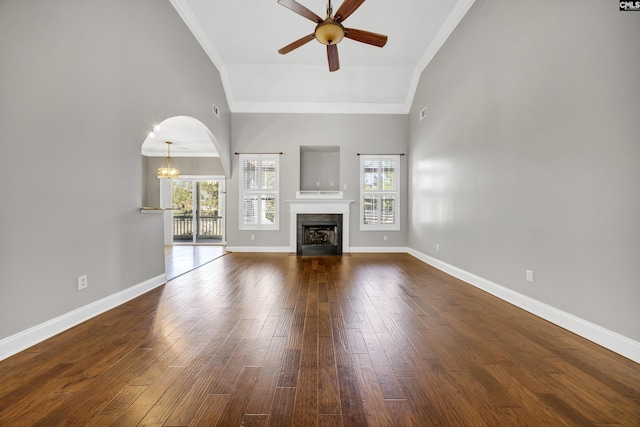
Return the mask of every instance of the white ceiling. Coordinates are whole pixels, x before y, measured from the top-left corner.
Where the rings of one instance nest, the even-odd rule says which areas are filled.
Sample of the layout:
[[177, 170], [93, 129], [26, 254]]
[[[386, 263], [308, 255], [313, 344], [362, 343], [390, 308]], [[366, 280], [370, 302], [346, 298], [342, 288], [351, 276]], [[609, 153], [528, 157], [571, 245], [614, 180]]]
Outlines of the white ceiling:
[[[315, 24], [272, 0], [170, 0], [173, 5], [220, 72], [231, 112], [243, 112], [405, 114], [409, 112], [420, 74], [476, 0], [367, 0], [346, 21], [344, 26], [388, 35], [386, 47], [380, 48], [347, 39], [339, 42], [340, 70], [329, 73], [325, 46], [313, 40], [286, 55], [280, 55], [277, 50], [314, 31]], [[172, 141], [171, 157], [209, 157], [218, 156], [207, 129], [201, 122], [189, 117], [173, 117], [166, 120], [143, 142], [142, 155], [165, 158], [167, 151], [166, 141]], [[296, 0], [324, 19], [326, 9], [326, 0]], [[332, 8], [337, 11], [342, 1], [336, 0]]]
[[175, 116], [167, 119], [156, 125], [146, 138], [142, 145], [142, 154], [149, 157], [166, 157], [168, 151], [166, 142], [171, 141], [171, 157], [219, 157], [207, 127], [199, 121], [191, 117], [183, 116]]
[[[344, 38], [338, 45], [341, 69], [332, 73], [328, 71], [326, 47], [314, 40], [285, 55], [280, 55], [277, 50], [314, 31], [315, 24], [272, 0], [170, 0], [220, 72], [231, 112], [306, 112], [407, 114], [409, 110], [420, 74], [475, 0], [367, 0], [345, 21], [344, 26], [388, 35], [386, 47], [379, 48]], [[326, 15], [326, 0], [297, 0], [322, 18]], [[333, 5], [334, 13], [339, 7], [342, 0], [336, 0]]]

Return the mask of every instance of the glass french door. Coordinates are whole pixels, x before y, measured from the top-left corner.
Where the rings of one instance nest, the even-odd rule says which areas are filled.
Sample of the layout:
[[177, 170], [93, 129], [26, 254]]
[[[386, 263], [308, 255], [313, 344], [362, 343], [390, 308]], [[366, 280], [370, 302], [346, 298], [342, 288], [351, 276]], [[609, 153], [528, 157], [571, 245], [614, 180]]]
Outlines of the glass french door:
[[173, 243], [194, 244], [221, 244], [225, 242], [224, 235], [224, 180], [217, 180], [177, 179], [172, 181], [172, 204], [174, 208], [172, 222]]

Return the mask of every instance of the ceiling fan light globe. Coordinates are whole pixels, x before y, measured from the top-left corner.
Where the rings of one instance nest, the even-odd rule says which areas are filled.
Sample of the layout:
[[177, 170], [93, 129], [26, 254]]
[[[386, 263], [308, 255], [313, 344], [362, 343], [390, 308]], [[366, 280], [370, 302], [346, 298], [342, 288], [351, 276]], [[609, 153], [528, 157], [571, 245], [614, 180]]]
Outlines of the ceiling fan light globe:
[[340, 42], [344, 37], [345, 32], [344, 27], [340, 24], [331, 19], [328, 19], [321, 23], [316, 27], [315, 34], [315, 38], [321, 43], [325, 45], [334, 44], [334, 45]]

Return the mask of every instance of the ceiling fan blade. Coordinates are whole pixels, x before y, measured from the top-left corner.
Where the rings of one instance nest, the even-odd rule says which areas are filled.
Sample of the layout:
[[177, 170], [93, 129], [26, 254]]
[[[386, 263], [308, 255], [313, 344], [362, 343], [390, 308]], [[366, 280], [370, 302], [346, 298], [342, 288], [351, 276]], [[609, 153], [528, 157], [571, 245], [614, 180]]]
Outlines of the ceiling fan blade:
[[299, 39], [288, 45], [278, 50], [279, 53], [283, 55], [288, 53], [297, 48], [307, 43], [315, 38], [314, 33], [313, 33]]
[[327, 54], [328, 58], [329, 70], [331, 72], [336, 71], [340, 68], [338, 52], [337, 45], [335, 44], [330, 44], [328, 45], [327, 46]]
[[294, 0], [278, 0], [278, 3], [300, 15], [316, 23], [320, 23], [324, 20], [312, 11], [307, 8]]
[[376, 46], [381, 47], [385, 46], [388, 38], [386, 35], [379, 34], [367, 31], [355, 29], [345, 28], [345, 37], [360, 42]]
[[341, 22], [345, 21], [349, 16], [363, 4], [365, 0], [344, 0], [344, 1], [339, 8], [335, 14], [334, 19]]

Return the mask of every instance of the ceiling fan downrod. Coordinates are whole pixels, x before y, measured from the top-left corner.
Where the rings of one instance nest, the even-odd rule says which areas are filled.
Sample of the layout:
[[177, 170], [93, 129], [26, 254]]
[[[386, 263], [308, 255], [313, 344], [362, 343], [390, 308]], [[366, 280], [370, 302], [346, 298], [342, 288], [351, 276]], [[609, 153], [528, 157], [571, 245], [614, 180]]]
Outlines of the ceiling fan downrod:
[[333, 14], [331, 0], [329, 0], [327, 6], [327, 16], [324, 21], [320, 22], [315, 28], [314, 35], [317, 41], [325, 45], [335, 45], [343, 39], [345, 35], [345, 30], [343, 26], [333, 18]]

